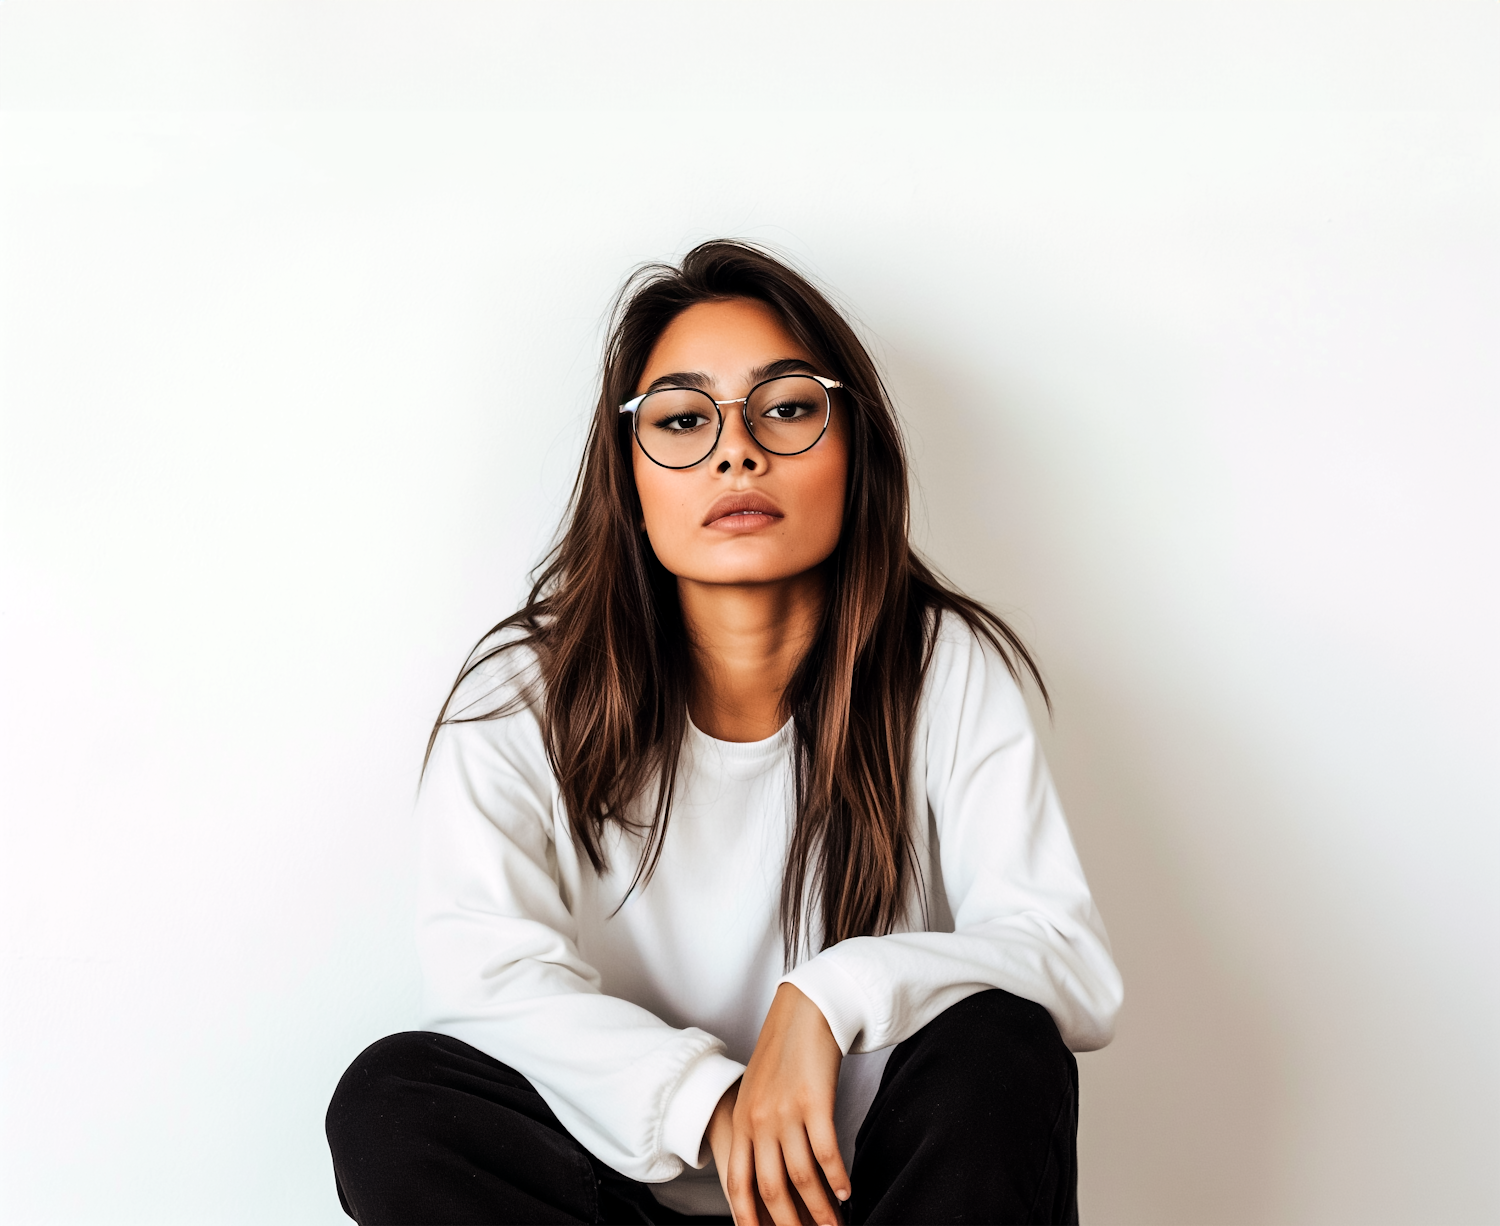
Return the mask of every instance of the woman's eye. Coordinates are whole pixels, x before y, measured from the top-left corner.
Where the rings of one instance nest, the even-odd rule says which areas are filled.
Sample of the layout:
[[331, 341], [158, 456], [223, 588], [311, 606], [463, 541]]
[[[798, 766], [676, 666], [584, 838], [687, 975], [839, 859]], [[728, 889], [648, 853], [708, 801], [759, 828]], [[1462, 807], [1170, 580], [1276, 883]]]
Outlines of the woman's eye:
[[771, 407], [763, 415], [773, 420], [787, 421], [802, 418], [815, 411], [814, 406], [805, 403], [785, 402]]
[[672, 432], [686, 432], [700, 427], [707, 424], [707, 418], [701, 415], [693, 413], [685, 413], [662, 419], [656, 423], [657, 428]]

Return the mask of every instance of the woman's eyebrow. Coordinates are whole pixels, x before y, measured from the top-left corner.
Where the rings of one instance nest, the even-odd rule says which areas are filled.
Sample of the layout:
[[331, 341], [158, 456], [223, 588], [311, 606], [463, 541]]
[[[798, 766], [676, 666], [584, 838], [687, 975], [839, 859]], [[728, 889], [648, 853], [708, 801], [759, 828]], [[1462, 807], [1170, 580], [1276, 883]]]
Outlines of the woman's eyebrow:
[[713, 388], [713, 381], [709, 376], [701, 372], [674, 372], [659, 377], [653, 381], [645, 391], [650, 392], [667, 388], [691, 388], [708, 392]]
[[808, 359], [792, 358], [782, 358], [765, 364], [749, 372], [752, 383], [790, 373], [815, 372], [817, 367]]

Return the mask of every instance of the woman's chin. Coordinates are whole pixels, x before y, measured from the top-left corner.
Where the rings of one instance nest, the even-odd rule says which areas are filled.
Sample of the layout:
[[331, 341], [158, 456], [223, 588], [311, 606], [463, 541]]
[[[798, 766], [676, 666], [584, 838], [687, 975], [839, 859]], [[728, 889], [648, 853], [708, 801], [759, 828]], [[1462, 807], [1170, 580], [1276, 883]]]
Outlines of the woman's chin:
[[676, 575], [680, 581], [710, 586], [763, 586], [786, 582], [817, 569], [817, 562], [788, 564], [784, 558], [773, 561], [728, 565], [722, 564], [684, 567], [681, 571], [668, 565], [667, 569]]

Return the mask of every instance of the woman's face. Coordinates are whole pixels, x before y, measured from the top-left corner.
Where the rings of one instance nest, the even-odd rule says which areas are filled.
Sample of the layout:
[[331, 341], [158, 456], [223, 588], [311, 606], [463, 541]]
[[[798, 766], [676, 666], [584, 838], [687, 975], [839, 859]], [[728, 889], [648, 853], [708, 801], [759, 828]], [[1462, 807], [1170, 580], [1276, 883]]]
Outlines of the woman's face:
[[[681, 580], [724, 585], [764, 584], [790, 578], [815, 568], [834, 552], [841, 531], [847, 468], [847, 433], [839, 392], [833, 391], [829, 428], [811, 448], [793, 456], [764, 452], [747, 429], [739, 404], [723, 407], [723, 430], [713, 454], [690, 469], [667, 469], [656, 464], [632, 443], [633, 467], [647, 534], [659, 561]], [[659, 381], [700, 388], [717, 401], [743, 398], [771, 366], [795, 361], [798, 371], [829, 376], [789, 334], [773, 310], [757, 300], [735, 299], [694, 305], [676, 317], [657, 340], [635, 392], [639, 396]]]

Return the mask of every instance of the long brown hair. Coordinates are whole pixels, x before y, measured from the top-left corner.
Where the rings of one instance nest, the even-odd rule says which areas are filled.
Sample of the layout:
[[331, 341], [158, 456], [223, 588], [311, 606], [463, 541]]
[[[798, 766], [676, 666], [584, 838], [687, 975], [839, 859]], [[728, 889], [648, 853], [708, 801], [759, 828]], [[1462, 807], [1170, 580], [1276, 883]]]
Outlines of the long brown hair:
[[[632, 889], [650, 881], [667, 828], [687, 718], [691, 667], [674, 578], [657, 559], [643, 531], [633, 475], [629, 427], [617, 407], [632, 396], [656, 340], [676, 316], [695, 303], [745, 297], [767, 303], [828, 376], [841, 381], [848, 422], [849, 460], [843, 531], [828, 564], [828, 595], [814, 639], [784, 693], [783, 708], [792, 719], [797, 813], [783, 875], [781, 913], [787, 962], [813, 940], [808, 921], [816, 915], [821, 944], [890, 932], [900, 916], [913, 874], [907, 780], [920, 691], [941, 614], [954, 614], [994, 647], [1019, 682], [1023, 667], [1048, 699], [1039, 670], [1020, 638], [995, 614], [945, 584], [908, 543], [908, 473], [900, 430], [875, 364], [845, 318], [807, 278], [752, 243], [718, 240], [696, 246], [678, 265], [652, 264], [635, 271], [617, 296], [603, 362], [602, 386], [560, 540], [538, 567], [526, 605], [488, 632], [464, 665], [429, 739], [428, 754], [443, 724], [499, 717], [516, 704], [475, 714], [449, 710], [464, 679], [501, 653], [526, 643], [536, 654], [534, 700], [573, 836], [597, 872], [606, 868], [601, 836], [614, 822], [644, 837]], [[641, 819], [635, 805], [655, 783], [650, 818]]]

